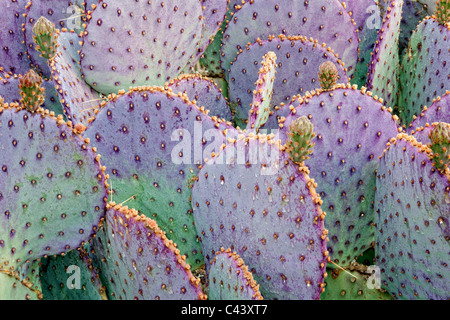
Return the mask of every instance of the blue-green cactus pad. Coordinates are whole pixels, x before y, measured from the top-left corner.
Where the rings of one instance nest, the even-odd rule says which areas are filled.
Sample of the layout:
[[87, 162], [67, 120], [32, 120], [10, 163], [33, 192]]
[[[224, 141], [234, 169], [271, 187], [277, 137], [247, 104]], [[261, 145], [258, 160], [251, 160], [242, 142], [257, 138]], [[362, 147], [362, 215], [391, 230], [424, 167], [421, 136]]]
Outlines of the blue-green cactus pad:
[[197, 163], [202, 164], [204, 151], [209, 147], [207, 133], [213, 133], [215, 138], [224, 138], [223, 130], [235, 131], [233, 127], [224, 123], [217, 124], [194, 104], [184, 97], [159, 87], [138, 88], [118, 97], [106, 104], [87, 130], [85, 134], [98, 149], [107, 168], [106, 172], [110, 177], [113, 200], [120, 203], [131, 198], [128, 204], [156, 221], [167, 232], [167, 236], [178, 244], [182, 254], [186, 255], [190, 265], [195, 268], [205, 263], [197, 237], [197, 232], [193, 224], [192, 210], [190, 202], [191, 188], [199, 169]]
[[374, 198], [375, 176], [379, 157], [385, 148], [387, 142], [398, 133], [398, 128], [393, 115], [378, 101], [373, 98], [365, 89], [357, 90], [356, 86], [341, 86], [329, 92], [317, 92], [299, 99], [291, 112], [282, 123], [280, 138], [284, 144], [290, 123], [297, 118], [305, 115], [312, 122], [317, 135], [314, 141], [313, 153], [305, 163], [311, 169], [311, 175], [318, 183], [317, 190], [323, 201], [322, 209], [328, 214], [325, 224], [329, 232], [328, 250], [332, 260], [344, 266], [348, 264], [357, 256], [369, 248], [374, 239], [375, 229], [372, 225], [374, 220], [373, 202]]
[[288, 157], [273, 140], [268, 141], [266, 137], [242, 137], [228, 144], [224, 149], [204, 165], [193, 188], [192, 200], [195, 222], [200, 238], [206, 262], [207, 273], [219, 247], [229, 248], [237, 253], [243, 259], [259, 285], [262, 296], [266, 299], [318, 299], [321, 292], [326, 262], [326, 238], [319, 198], [315, 192], [314, 185], [305, 171], [297, 165], [291, 162]]
[[41, 264], [39, 270], [39, 276], [44, 300], [102, 300], [104, 296], [104, 289], [96, 275], [95, 270], [92, 266], [87, 258], [88, 254], [81, 249], [77, 250], [72, 250], [62, 255], [56, 255], [41, 260]]
[[383, 23], [381, 27], [369, 65], [367, 83], [367, 87], [376, 95], [382, 98], [387, 106], [393, 108], [397, 105], [397, 94], [399, 86], [398, 81], [398, 76], [399, 52], [398, 45], [400, 33], [400, 29], [402, 14], [403, 0], [392, 0], [387, 7], [386, 12], [383, 18]]
[[106, 193], [105, 179], [97, 156], [88, 144], [71, 128], [62, 121], [62, 117], [58, 119], [46, 116], [43, 108], [32, 114], [14, 107], [0, 108], [0, 147], [2, 151], [0, 155], [0, 266], [16, 267], [24, 263], [47, 255], [56, 254], [76, 248], [94, 233], [104, 213]]
[[401, 133], [393, 142], [381, 158], [377, 176], [375, 204], [376, 216], [376, 265], [380, 267], [382, 286], [398, 299], [450, 299], [450, 272], [448, 267], [450, 246], [450, 176], [446, 176], [438, 172], [429, 158], [429, 150], [420, 146], [414, 138]]
[[376, 285], [368, 286], [368, 281], [371, 281], [370, 276], [354, 271], [348, 273], [338, 269], [328, 269], [328, 276], [325, 281], [326, 284], [324, 293], [321, 296], [321, 300], [393, 300], [393, 297], [386, 291], [376, 287]]
[[210, 263], [208, 278], [208, 300], [261, 300], [262, 297], [259, 291], [259, 287], [253, 277], [247, 266], [245, 265], [243, 260], [234, 252], [229, 249], [226, 250], [222, 248], [214, 257]]
[[400, 80], [401, 86], [399, 99], [400, 117], [405, 125], [409, 125], [415, 116], [419, 115], [423, 110], [424, 106], [430, 106], [439, 96], [444, 95], [449, 88], [450, 83], [448, 69], [450, 61], [450, 53], [448, 49], [450, 46], [450, 31], [445, 27], [441, 25], [433, 18], [427, 18], [420, 23], [412, 34], [408, 49], [409, 53], [404, 56], [400, 73]]

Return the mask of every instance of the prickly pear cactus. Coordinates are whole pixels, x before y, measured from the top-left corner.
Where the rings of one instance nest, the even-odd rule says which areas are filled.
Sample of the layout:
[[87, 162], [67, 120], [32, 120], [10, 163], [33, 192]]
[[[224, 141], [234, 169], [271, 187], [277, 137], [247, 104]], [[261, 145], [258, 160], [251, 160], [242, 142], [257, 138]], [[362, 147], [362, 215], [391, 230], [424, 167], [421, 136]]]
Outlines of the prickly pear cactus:
[[408, 54], [404, 56], [399, 77], [401, 86], [399, 93], [399, 99], [400, 117], [406, 126], [412, 122], [415, 116], [419, 115], [425, 106], [430, 106], [434, 100], [440, 96], [445, 94], [448, 89], [448, 72], [446, 72], [450, 57], [448, 50], [450, 43], [450, 36], [449, 27], [443, 26], [433, 17], [426, 17], [417, 27], [411, 37], [408, 49]]
[[72, 250], [62, 255], [57, 255], [41, 259], [39, 270], [39, 277], [44, 300], [102, 300], [106, 298], [105, 291], [98, 278], [96, 271], [89, 259], [88, 254], [83, 247], [76, 250]]
[[375, 205], [376, 215], [375, 223], [377, 231], [376, 249], [377, 263], [381, 270], [381, 285], [397, 299], [448, 299], [450, 290], [449, 273], [448, 265], [449, 259], [448, 255], [450, 231], [449, 227], [450, 197], [450, 175], [441, 173], [434, 167], [430, 158], [433, 151], [425, 145], [417, 142], [415, 138], [404, 134], [400, 134], [393, 138], [380, 160], [380, 164], [377, 174]]
[[104, 228], [98, 234], [94, 241], [93, 249], [97, 252], [97, 262], [101, 270], [100, 276], [106, 288], [109, 299], [129, 300], [133, 299], [152, 300], [185, 300], [206, 299], [199, 286], [199, 280], [193, 276], [189, 266], [186, 262], [186, 257], [181, 255], [175, 243], [167, 238], [165, 232], [160, 229], [155, 221], [139, 214], [136, 210], [110, 202], [107, 209]]
[[414, 130], [414, 129], [437, 121], [441, 121], [445, 122], [450, 123], [450, 91], [448, 91], [441, 97], [437, 97], [429, 107], [424, 107], [422, 111], [409, 126], [409, 131]]
[[324, 215], [320, 207], [321, 201], [315, 190], [314, 180], [310, 179], [308, 170], [291, 162], [274, 137], [251, 135], [248, 137], [242, 136], [226, 146], [206, 163], [200, 172], [193, 189], [192, 199], [194, 219], [200, 237], [208, 273], [211, 261], [215, 258], [217, 248], [225, 247], [235, 251], [246, 263], [260, 287], [261, 295], [267, 299], [318, 299], [322, 290], [327, 257], [326, 244], [327, 232], [323, 224]]
[[258, 41], [249, 45], [237, 55], [230, 68], [228, 81], [229, 85], [230, 104], [235, 111], [234, 119], [237, 125], [246, 128], [243, 124], [247, 121], [255, 87], [255, 83], [258, 79], [258, 73], [261, 66], [262, 57], [269, 52], [274, 52], [277, 57], [276, 74], [273, 86], [273, 92], [270, 104], [270, 113], [274, 112], [277, 107], [286, 104], [298, 94], [302, 95], [307, 91], [312, 90], [319, 86], [318, 75], [318, 69], [323, 62], [330, 61], [337, 66], [339, 82], [348, 82], [347, 73], [348, 69], [339, 56], [333, 55], [328, 44], [322, 43], [304, 36], [286, 36], [282, 34], [278, 36]]
[[101, 111], [84, 134], [97, 148], [102, 157], [102, 161], [107, 167], [106, 172], [110, 178], [113, 200], [121, 203], [129, 200], [129, 205], [157, 221], [163, 230], [166, 230], [168, 238], [177, 243], [182, 254], [187, 256], [187, 260], [192, 267], [196, 268], [204, 263], [200, 245], [197, 239], [197, 232], [193, 224], [192, 208], [190, 203], [191, 187], [199, 171], [198, 166], [203, 163], [203, 154], [208, 146], [206, 142], [214, 137], [225, 140], [225, 131], [236, 131], [231, 125], [224, 123], [217, 123], [210, 118], [205, 110], [199, 108], [184, 96], [179, 96], [169, 90], [157, 87], [138, 88], [123, 94], [104, 104]]
[[386, 8], [381, 29], [378, 35], [369, 65], [367, 83], [367, 87], [376, 95], [382, 98], [387, 106], [394, 108], [397, 104], [398, 79], [399, 51], [398, 47], [399, 41], [401, 20], [402, 16], [403, 0], [391, 0], [389, 4]]
[[317, 90], [299, 98], [289, 115], [280, 121], [280, 138], [283, 143], [287, 142], [292, 123], [303, 116], [310, 120], [313, 125], [317, 137], [311, 142], [315, 143], [310, 159], [305, 161], [305, 165], [311, 169], [311, 175], [318, 183], [317, 191], [323, 201], [322, 209], [328, 214], [325, 224], [329, 232], [328, 250], [333, 261], [344, 266], [365, 250], [375, 241], [373, 224], [374, 218], [373, 203], [374, 199], [375, 175], [377, 168], [377, 160], [385, 148], [386, 143], [399, 132], [395, 117], [365, 88], [358, 90], [356, 86], [344, 85], [340, 84], [330, 91]]
[[448, 260], [450, 196], [450, 83], [449, 78], [450, 0], [91, 0], [1, 0], [0, 57], [0, 299], [86, 300], [115, 299], [208, 299], [212, 300], [303, 299], [450, 299]]
[[186, 94], [191, 100], [195, 100], [197, 105], [201, 107], [205, 107], [209, 111], [209, 115], [230, 121], [232, 120], [232, 114], [228, 102], [224, 96], [222, 90], [218, 88], [216, 84], [210, 79], [194, 74], [186, 74], [171, 80], [166, 86], [176, 93], [180, 92]]
[[76, 248], [96, 231], [104, 212], [106, 197], [106, 181], [103, 173], [104, 169], [100, 164], [99, 157], [79, 134], [79, 129], [63, 122], [62, 116], [56, 118], [40, 108], [31, 113], [16, 105], [6, 105], [0, 108], [0, 131], [2, 152], [0, 158], [1, 171], [0, 188], [0, 210], [2, 214], [0, 228], [0, 269], [14, 269], [22, 264], [48, 255], [61, 253]]
[[[103, 0], [92, 11], [83, 34], [83, 47], [81, 51], [81, 67], [84, 78], [96, 91], [106, 94], [115, 93], [122, 89], [128, 90], [130, 86], [155, 85], [163, 85], [167, 81], [177, 76], [195, 54], [201, 38], [203, 23], [202, 7], [200, 1], [140, 2], [129, 0]], [[106, 57], [99, 60], [99, 56]]]
[[[221, 57], [222, 69], [227, 73], [237, 53], [244, 50], [247, 44], [266, 39], [270, 36], [282, 34], [295, 36], [300, 35], [318, 40], [319, 44], [325, 43], [334, 49], [333, 53], [337, 53], [348, 69], [348, 75], [352, 74], [358, 59], [358, 40], [356, 30], [348, 13], [340, 2], [336, 0], [303, 1], [289, 0], [282, 3], [273, 2], [268, 6], [266, 1], [262, 0], [246, 1], [235, 14], [228, 24], [224, 34]], [[336, 32], [336, 25], [340, 25], [340, 32]]]
[[259, 291], [259, 287], [254, 279], [249, 269], [245, 264], [241, 257], [230, 249], [221, 248], [216, 254], [212, 261], [209, 269], [208, 280], [209, 285], [208, 290], [208, 296], [209, 300], [262, 300], [263, 298]]
[[26, 53], [27, 49], [23, 42], [23, 37], [22, 26], [25, 22], [24, 14], [26, 10], [25, 7], [28, 1], [26, 0], [6, 0], [0, 2], [0, 10], [2, 13], [2, 27], [0, 31], [0, 41], [1, 45], [0, 56], [0, 68], [3, 68], [7, 73], [18, 74], [23, 74], [30, 69], [30, 63]]

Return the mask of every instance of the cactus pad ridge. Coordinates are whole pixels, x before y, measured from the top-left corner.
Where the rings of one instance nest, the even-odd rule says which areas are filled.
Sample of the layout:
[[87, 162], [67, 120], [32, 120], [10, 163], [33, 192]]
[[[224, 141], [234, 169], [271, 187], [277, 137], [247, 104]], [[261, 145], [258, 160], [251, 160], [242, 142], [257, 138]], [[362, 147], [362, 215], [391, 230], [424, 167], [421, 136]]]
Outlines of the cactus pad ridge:
[[[81, 51], [81, 68], [85, 81], [97, 91], [105, 94], [116, 93], [120, 90], [127, 90], [132, 86], [155, 85], [162, 85], [172, 78], [177, 76], [196, 53], [197, 46], [201, 39], [202, 25], [202, 7], [200, 1], [190, 1], [178, 0], [168, 3], [143, 1], [137, 2], [132, 6], [126, 6], [122, 0], [103, 0], [89, 15], [86, 29], [83, 35], [83, 47]], [[106, 57], [99, 61], [98, 56]]]
[[247, 126], [247, 130], [257, 130], [266, 123], [271, 112], [270, 106], [272, 97], [276, 72], [276, 63], [277, 57], [275, 53], [270, 51], [266, 54], [265, 54], [261, 63], [261, 67], [258, 73], [258, 79], [255, 84], [256, 88], [253, 92], [253, 100], [250, 108]]
[[[339, 71], [339, 78], [341, 82], [348, 82], [347, 69], [339, 55], [330, 47], [316, 39], [299, 36], [288, 36], [281, 34], [277, 36], [271, 36], [248, 45], [241, 51], [237, 55], [232, 62], [229, 75], [229, 85], [230, 105], [236, 109], [234, 117], [236, 123], [240, 126], [247, 121], [249, 110], [253, 97], [254, 85], [261, 67], [261, 57], [271, 50], [277, 57], [277, 73], [274, 83], [273, 93], [270, 108], [273, 113], [277, 106], [288, 103], [294, 96], [299, 94], [303, 95], [306, 91], [315, 89], [318, 84], [317, 70], [323, 62], [330, 61], [336, 65]], [[270, 117], [267, 124], [264, 128], [269, 129], [274, 129], [273, 122]]]
[[100, 157], [79, 134], [78, 130], [72, 126], [71, 122], [64, 122], [62, 116], [55, 117], [53, 112], [39, 108], [33, 114], [16, 104], [4, 104], [0, 110], [0, 117], [5, 120], [0, 122], [0, 129], [4, 138], [2, 144], [3, 153], [0, 157], [1, 170], [0, 189], [0, 209], [2, 213], [0, 235], [0, 268], [12, 268], [47, 255], [60, 253], [79, 246], [95, 232], [104, 212], [107, 190], [107, 182], [103, 173], [105, 169], [99, 162]]
[[436, 121], [440, 121], [450, 123], [450, 91], [447, 90], [445, 94], [434, 99], [429, 107], [425, 106], [422, 111], [418, 116], [414, 116], [414, 121], [409, 125], [408, 132], [411, 132], [412, 129], [426, 125], [428, 123], [432, 123]]
[[171, 88], [173, 92], [181, 92], [187, 95], [191, 100], [195, 100], [197, 106], [201, 106], [209, 110], [209, 115], [218, 117], [227, 121], [232, 121], [232, 116], [228, 101], [224, 96], [222, 90], [218, 88], [216, 84], [209, 78], [196, 74], [183, 74], [165, 84], [165, 88]]
[[449, 286], [448, 253], [450, 234], [448, 214], [450, 210], [450, 173], [442, 174], [432, 165], [432, 150], [427, 146], [419, 142], [415, 138], [404, 133], [400, 133], [396, 138], [392, 138], [381, 159], [377, 175], [377, 188], [375, 202], [376, 216], [375, 223], [377, 231], [376, 236], [376, 265], [380, 267], [382, 287], [392, 294], [397, 299], [449, 299]]
[[18, 273], [19, 272], [2, 269], [0, 269], [0, 299], [5, 300], [42, 300], [43, 298], [42, 292], [34, 288], [32, 283], [21, 279]]
[[193, 276], [190, 265], [186, 261], [186, 257], [181, 255], [176, 243], [168, 239], [165, 232], [161, 230], [156, 222], [140, 213], [136, 210], [110, 201], [107, 207], [105, 225], [99, 232], [93, 242], [93, 248], [97, 257], [96, 263], [101, 267], [100, 277], [106, 288], [109, 299], [149, 299], [154, 300], [193, 299], [206, 299], [199, 286], [200, 280]]
[[305, 163], [311, 170], [311, 175], [318, 183], [317, 191], [324, 203], [323, 209], [327, 211], [329, 217], [325, 222], [329, 235], [328, 250], [333, 261], [345, 266], [354, 258], [367, 249], [374, 240], [375, 229], [371, 225], [374, 218], [374, 213], [372, 203], [374, 196], [375, 173], [378, 158], [381, 154], [390, 138], [398, 133], [400, 129], [396, 123], [397, 117], [391, 114], [391, 110], [383, 106], [379, 98], [363, 87], [359, 90], [357, 85], [345, 84], [337, 84], [332, 91], [315, 90], [307, 93], [291, 106], [289, 116], [281, 117], [279, 122], [281, 143], [287, 143], [290, 122], [304, 115], [313, 123], [316, 134], [314, 152]]
[[230, 248], [226, 249], [223, 247], [216, 251], [216, 256], [211, 260], [209, 269], [208, 280], [208, 286], [209, 290], [208, 295], [208, 300], [264, 300], [259, 290], [259, 286], [254, 279], [252, 274], [249, 270], [249, 267], [245, 264], [243, 260], [236, 252], [231, 250]]
[[[195, 223], [199, 234], [206, 261], [207, 272], [211, 262], [214, 258], [218, 247], [232, 248], [245, 262], [260, 286], [261, 295], [266, 299], [318, 299], [323, 287], [324, 273], [328, 256], [326, 249], [327, 232], [323, 224], [325, 215], [320, 206], [322, 202], [315, 190], [316, 184], [309, 176], [309, 169], [293, 164], [274, 135], [258, 135], [250, 133], [231, 140], [219, 152], [210, 158], [202, 168], [194, 185], [192, 199]], [[258, 160], [252, 158], [258, 153]], [[212, 194], [205, 190], [213, 190]]]

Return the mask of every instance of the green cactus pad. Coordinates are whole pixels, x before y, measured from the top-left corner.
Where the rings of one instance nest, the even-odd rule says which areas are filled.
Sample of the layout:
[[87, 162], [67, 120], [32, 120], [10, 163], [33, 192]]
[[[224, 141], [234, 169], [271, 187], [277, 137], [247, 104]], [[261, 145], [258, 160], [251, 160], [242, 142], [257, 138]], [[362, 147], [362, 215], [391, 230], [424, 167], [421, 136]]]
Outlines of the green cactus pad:
[[43, 297], [44, 300], [103, 300], [106, 298], [103, 286], [97, 278], [95, 270], [89, 262], [88, 255], [83, 249], [78, 249], [69, 251], [63, 255], [56, 255], [41, 260], [39, 272]]
[[77, 247], [94, 233], [104, 213], [106, 194], [106, 182], [99, 161], [99, 157], [80, 136], [77, 128], [73, 129], [62, 120], [62, 116], [55, 118], [48, 115], [48, 111], [39, 108], [35, 113], [30, 113], [15, 105], [5, 105], [0, 111], [0, 132], [2, 152], [0, 158], [0, 264], [4, 269], [15, 268], [26, 262], [48, 255], [61, 253]]
[[387, 291], [368, 285], [368, 281], [371, 275], [364, 274], [354, 271], [348, 273], [338, 269], [328, 269], [328, 276], [325, 281], [326, 284], [324, 293], [321, 296], [321, 300], [393, 300], [393, 298]]

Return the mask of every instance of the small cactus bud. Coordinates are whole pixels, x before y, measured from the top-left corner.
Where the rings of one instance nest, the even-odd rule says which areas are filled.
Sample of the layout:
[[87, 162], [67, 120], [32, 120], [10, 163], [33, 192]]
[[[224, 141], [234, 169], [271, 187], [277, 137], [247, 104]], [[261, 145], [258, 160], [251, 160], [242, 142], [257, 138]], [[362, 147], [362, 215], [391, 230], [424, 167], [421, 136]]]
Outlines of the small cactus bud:
[[330, 61], [327, 61], [320, 65], [318, 74], [321, 87], [324, 90], [332, 90], [336, 83], [337, 83], [338, 77], [338, 70], [334, 63]]
[[40, 17], [33, 27], [33, 39], [36, 44], [36, 49], [41, 53], [41, 57], [48, 59], [52, 58], [56, 54], [57, 48], [57, 34], [55, 24], [50, 21], [44, 17]]
[[22, 106], [33, 112], [37, 110], [37, 108], [43, 104], [45, 100], [45, 90], [42, 86], [42, 78], [33, 70], [29, 70], [26, 74], [19, 78], [19, 86], [21, 98], [20, 102]]
[[440, 172], [444, 172], [448, 168], [450, 167], [450, 124], [439, 122], [435, 127], [430, 133], [429, 136], [431, 143], [431, 149], [433, 152], [433, 157], [434, 165]]
[[314, 127], [310, 120], [305, 116], [295, 119], [289, 126], [288, 139], [286, 143], [286, 151], [288, 152], [291, 159], [294, 163], [299, 164], [303, 162], [304, 160], [309, 159], [309, 155], [313, 153], [312, 149], [315, 144], [311, 141], [316, 135], [314, 131]]
[[436, 7], [435, 16], [437, 20], [440, 24], [445, 26], [446, 25], [450, 23], [450, 0], [440, 0], [436, 1]]

